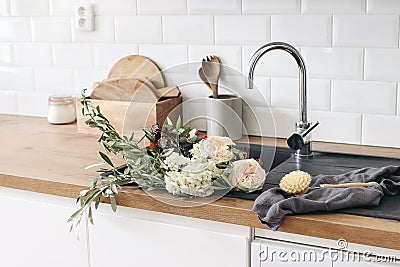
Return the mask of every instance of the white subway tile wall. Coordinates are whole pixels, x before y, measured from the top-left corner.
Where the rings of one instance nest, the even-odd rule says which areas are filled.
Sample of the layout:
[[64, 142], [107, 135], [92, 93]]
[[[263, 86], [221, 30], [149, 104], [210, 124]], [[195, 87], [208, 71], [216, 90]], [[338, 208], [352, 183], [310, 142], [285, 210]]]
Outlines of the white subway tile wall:
[[[275, 108], [295, 108], [295, 109], [299, 107], [299, 97], [298, 78], [273, 77], [271, 80], [271, 106]], [[309, 108], [313, 110], [330, 110], [331, 106], [331, 97], [330, 80], [318, 79], [308, 79], [308, 83], [307, 87], [308, 91]]]
[[325, 13], [323, 14], [330, 13], [365, 13], [365, 0], [321, 0], [302, 0], [302, 12], [305, 13]]
[[47, 0], [37, 0], [33, 1], [29, 0], [10, 0], [10, 5], [11, 15], [14, 16], [48, 16], [49, 14], [49, 1]]
[[22, 17], [0, 17], [0, 42], [6, 41], [23, 42], [29, 42], [32, 40], [31, 33], [31, 27], [30, 18]]
[[367, 12], [370, 13], [381, 13], [388, 14], [399, 13], [400, 11], [400, 2], [397, 0], [368, 0], [367, 5]]
[[117, 60], [127, 55], [133, 55], [138, 54], [139, 50], [137, 44], [94, 44], [94, 59], [95, 69], [104, 70], [109, 70]]
[[18, 109], [17, 92], [13, 91], [0, 91], [0, 113], [3, 114], [10, 114], [15, 115], [13, 114], [18, 114]]
[[187, 0], [188, 12], [190, 14], [211, 14], [209, 13], [218, 14], [230, 14], [237, 13], [237, 14], [241, 13], [241, 0], [217, 0], [219, 1], [211, 0], [204, 0], [200, 1], [196, 0]]
[[344, 81], [334, 80], [332, 83], [332, 111], [352, 112], [395, 115], [396, 111], [396, 98], [397, 92], [396, 83], [360, 81]]
[[[197, 62], [207, 55], [214, 54], [220, 57], [222, 63], [233, 69], [229, 70], [224, 69], [221, 75], [221, 88], [228, 87], [243, 95], [248, 105], [244, 109], [244, 121], [249, 134], [275, 135], [275, 129], [259, 129], [254, 119], [253, 112], [259, 117], [266, 117], [270, 109], [274, 116], [277, 136], [286, 138], [294, 129], [294, 124], [298, 116], [298, 67], [288, 53], [281, 51], [274, 51], [263, 57], [257, 66], [255, 82], [258, 88], [253, 91], [244, 89], [244, 78], [233, 70], [246, 74], [249, 58], [262, 44], [272, 41], [287, 41], [300, 50], [306, 62], [308, 77], [308, 95], [311, 120], [320, 120], [321, 124], [313, 133], [314, 139], [323, 141], [400, 147], [397, 137], [400, 133], [400, 53], [399, 40], [400, 0], [222, 0], [218, 1], [204, 0], [93, 0], [95, 15], [95, 32], [76, 31], [72, 15], [73, 1], [57, 0], [0, 0], [0, 113], [36, 116], [47, 116], [47, 97], [52, 94], [65, 93], [78, 95], [82, 88], [91, 88], [94, 81], [105, 79], [112, 65], [121, 57], [131, 54], [150, 56], [162, 69], [188, 62]], [[192, 68], [173, 68], [164, 75], [169, 84], [191, 81], [196, 83], [182, 88], [184, 99], [207, 96], [209, 92], [199, 81], [197, 74], [198, 63], [194, 63]], [[193, 115], [200, 114], [205, 106], [200, 100], [184, 106], [185, 121]], [[192, 123], [204, 129], [204, 120]]]
[[94, 64], [93, 63], [93, 44], [53, 44], [53, 53], [54, 67], [57, 68], [93, 68]]
[[73, 1], [57, 0], [50, 0], [49, 6], [50, 8], [50, 14], [53, 16], [71, 16], [73, 12]]
[[45, 92], [53, 92], [56, 94], [66, 94], [71, 93], [71, 88], [73, 88], [73, 71], [69, 69], [35, 69], [35, 85], [36, 91]]
[[398, 82], [397, 87], [397, 115], [400, 115], [400, 85]]
[[398, 15], [334, 15], [333, 18], [334, 22], [333, 43], [334, 46], [371, 47], [398, 47], [399, 17]]
[[79, 31], [75, 28], [75, 21], [71, 19], [72, 35], [72, 42], [83, 43], [114, 43], [115, 41], [114, 17], [110, 16], [97, 16], [95, 22], [95, 31], [91, 32], [87, 32]]
[[95, 3], [94, 4], [94, 10], [96, 15], [136, 15], [137, 9], [137, 5], [136, 1], [128, 0], [112, 0], [114, 1], [106, 0], [95, 0], [91, 2]]
[[14, 43], [14, 62], [15, 66], [30, 67], [34, 67], [39, 68], [44, 67], [51, 68], [53, 63], [52, 62], [52, 49], [51, 44], [47, 43]]
[[363, 131], [362, 144], [376, 146], [389, 146], [400, 147], [400, 139], [398, 138], [400, 129], [400, 116], [387, 116], [371, 114], [363, 114]]
[[271, 41], [283, 41], [299, 45], [312, 46], [322, 46], [331, 45], [332, 31], [332, 15], [276, 15], [271, 17]]
[[10, 16], [9, 0], [0, 0], [0, 16]]
[[270, 16], [262, 15], [216, 15], [215, 18], [215, 42], [218, 44], [243, 44], [244, 39], [247, 44], [262, 44], [270, 40]]
[[294, 13], [300, 13], [300, 7], [301, 5], [300, 0], [284, 0], [286, 1], [278, 0], [243, 0], [243, 13], [266, 14], [271, 13], [271, 14]]
[[209, 15], [188, 15], [184, 16], [180, 15], [181, 16], [163, 16], [163, 39], [164, 43], [179, 44], [187, 44], [191, 43], [198, 44], [210, 44], [214, 43], [214, 20], [213, 16]]
[[365, 80], [376, 81], [400, 81], [400, 74], [399, 70], [400, 66], [400, 49], [393, 49], [371, 48], [367, 48], [365, 58]]
[[68, 17], [36, 17], [32, 19], [32, 37], [34, 42], [47, 42], [51, 43], [60, 42], [71, 42], [71, 19]]
[[[163, 0], [138, 0], [137, 3], [137, 10], [138, 14], [186, 14], [187, 8], [187, 4], [186, 0], [171, 0], [167, 1]], [[130, 2], [134, 3], [134, 1]]]
[[162, 43], [162, 33], [161, 16], [116, 16], [115, 19], [115, 39], [116, 43]]
[[3, 66], [12, 65], [13, 63], [13, 50], [12, 52], [13, 47], [11, 43], [0, 43], [0, 65]]

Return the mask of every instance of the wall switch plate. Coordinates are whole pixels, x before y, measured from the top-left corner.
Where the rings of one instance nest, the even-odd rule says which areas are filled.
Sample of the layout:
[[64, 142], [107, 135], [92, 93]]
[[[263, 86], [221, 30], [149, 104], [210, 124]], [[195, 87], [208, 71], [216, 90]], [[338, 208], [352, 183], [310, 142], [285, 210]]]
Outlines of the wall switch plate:
[[94, 11], [93, 4], [89, 1], [75, 1], [74, 4], [74, 12], [75, 26], [77, 30], [82, 31], [88, 31], [86, 32], [94, 31], [95, 27], [94, 26]]

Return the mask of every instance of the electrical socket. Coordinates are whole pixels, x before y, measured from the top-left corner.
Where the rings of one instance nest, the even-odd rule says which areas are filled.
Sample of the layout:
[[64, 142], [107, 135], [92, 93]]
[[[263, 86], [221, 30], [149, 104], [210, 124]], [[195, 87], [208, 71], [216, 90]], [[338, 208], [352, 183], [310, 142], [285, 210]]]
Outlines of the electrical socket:
[[75, 26], [77, 30], [82, 31], [88, 31], [86, 32], [94, 31], [94, 13], [93, 4], [89, 1], [75, 1], [74, 4], [74, 10]]

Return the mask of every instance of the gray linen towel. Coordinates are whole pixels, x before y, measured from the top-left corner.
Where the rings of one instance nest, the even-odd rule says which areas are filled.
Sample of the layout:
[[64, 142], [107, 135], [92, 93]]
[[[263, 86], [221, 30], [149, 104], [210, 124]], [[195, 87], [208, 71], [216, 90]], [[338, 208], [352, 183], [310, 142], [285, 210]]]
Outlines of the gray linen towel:
[[306, 213], [316, 211], [331, 211], [339, 209], [355, 207], [378, 206], [381, 200], [384, 195], [394, 195], [400, 192], [400, 166], [389, 166], [380, 168], [365, 168], [338, 175], [319, 175], [312, 178], [311, 187], [323, 184], [335, 184], [353, 182], [364, 182], [377, 181], [379, 185], [364, 187], [342, 188], [324, 188], [312, 190], [306, 194], [296, 196], [287, 193], [278, 187], [270, 189], [264, 192], [256, 199], [252, 210], [257, 213], [261, 222], [273, 230], [278, 230], [286, 215]]

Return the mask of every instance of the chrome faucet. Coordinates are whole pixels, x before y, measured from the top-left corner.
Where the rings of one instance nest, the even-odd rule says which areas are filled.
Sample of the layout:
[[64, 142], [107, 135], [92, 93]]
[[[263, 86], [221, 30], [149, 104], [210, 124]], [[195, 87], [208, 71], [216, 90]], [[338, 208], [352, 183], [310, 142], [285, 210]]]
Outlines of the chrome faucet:
[[246, 86], [249, 90], [253, 88], [253, 81], [254, 71], [258, 61], [265, 54], [273, 50], [284, 50], [293, 56], [298, 65], [299, 71], [299, 121], [295, 125], [295, 132], [292, 136], [288, 138], [288, 144], [292, 149], [296, 150], [295, 155], [296, 158], [307, 158], [312, 157], [311, 140], [309, 133], [319, 124], [317, 123], [312, 126], [312, 123], [308, 121], [307, 114], [307, 100], [306, 77], [306, 68], [304, 60], [300, 53], [290, 44], [282, 42], [274, 42], [263, 45], [255, 52], [251, 58], [248, 65], [247, 74]]

